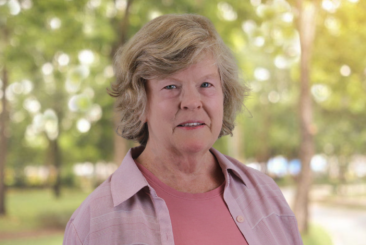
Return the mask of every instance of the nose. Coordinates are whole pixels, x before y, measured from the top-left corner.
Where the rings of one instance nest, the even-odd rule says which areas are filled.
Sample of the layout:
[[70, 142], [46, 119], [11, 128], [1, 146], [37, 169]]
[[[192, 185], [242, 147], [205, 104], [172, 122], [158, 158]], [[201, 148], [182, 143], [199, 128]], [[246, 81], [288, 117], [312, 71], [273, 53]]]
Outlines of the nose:
[[201, 94], [197, 90], [197, 88], [191, 88], [193, 87], [188, 88], [186, 87], [181, 95], [181, 101], [180, 108], [184, 110], [193, 110], [202, 108]]

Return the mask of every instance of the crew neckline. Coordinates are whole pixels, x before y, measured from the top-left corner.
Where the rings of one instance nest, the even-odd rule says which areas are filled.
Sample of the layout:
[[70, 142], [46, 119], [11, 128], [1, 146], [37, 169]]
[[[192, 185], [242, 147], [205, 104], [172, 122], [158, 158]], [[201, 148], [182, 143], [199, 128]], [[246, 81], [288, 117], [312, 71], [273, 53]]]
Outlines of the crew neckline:
[[169, 186], [164, 183], [159, 179], [150, 171], [145, 167], [136, 161], [135, 162], [136, 164], [139, 169], [147, 180], [147, 181], [154, 189], [158, 188], [162, 191], [163, 191], [167, 194], [175, 197], [183, 199], [198, 200], [204, 200], [214, 198], [218, 196], [222, 195], [223, 191], [224, 191], [225, 181], [219, 186], [216, 188], [207, 192], [201, 193], [192, 193], [182, 192], [175, 189]]

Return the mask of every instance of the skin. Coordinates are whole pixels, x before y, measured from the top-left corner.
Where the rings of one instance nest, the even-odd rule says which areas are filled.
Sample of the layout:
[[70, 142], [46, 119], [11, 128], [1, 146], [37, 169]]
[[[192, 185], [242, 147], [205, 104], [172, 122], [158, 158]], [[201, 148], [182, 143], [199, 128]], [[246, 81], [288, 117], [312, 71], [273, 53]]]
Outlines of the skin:
[[[165, 184], [181, 192], [194, 193], [202, 193], [215, 189], [223, 183], [224, 177], [218, 162], [209, 150], [217, 139], [222, 128], [223, 114], [223, 92], [220, 78], [215, 61], [211, 56], [205, 55], [198, 62], [164, 79], [147, 80], [147, 93], [148, 103], [147, 112], [142, 120], [148, 124], [149, 138], [145, 149], [136, 160], [150, 171]], [[200, 127], [192, 128], [179, 127], [178, 125], [189, 120], [202, 121], [206, 124]]]

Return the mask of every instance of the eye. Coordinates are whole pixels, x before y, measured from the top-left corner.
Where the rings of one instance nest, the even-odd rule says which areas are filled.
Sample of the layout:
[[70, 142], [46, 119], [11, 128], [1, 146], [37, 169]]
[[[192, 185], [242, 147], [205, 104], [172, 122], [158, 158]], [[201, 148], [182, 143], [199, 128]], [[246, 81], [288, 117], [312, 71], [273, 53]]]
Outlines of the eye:
[[201, 87], [206, 87], [207, 88], [212, 86], [213, 85], [207, 82], [203, 82], [205, 83], [202, 83]]
[[169, 90], [177, 88], [177, 86], [175, 85], [167, 85], [169, 86], [165, 86], [164, 88]]

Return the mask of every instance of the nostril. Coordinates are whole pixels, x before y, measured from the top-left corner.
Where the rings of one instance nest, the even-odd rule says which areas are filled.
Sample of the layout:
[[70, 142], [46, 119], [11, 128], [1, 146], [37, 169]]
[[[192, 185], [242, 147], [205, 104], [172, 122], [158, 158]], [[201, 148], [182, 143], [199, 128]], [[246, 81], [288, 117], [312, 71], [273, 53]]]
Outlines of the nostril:
[[202, 108], [202, 104], [201, 101], [192, 101], [190, 102], [182, 102], [181, 107], [181, 108], [186, 109], [198, 109]]

